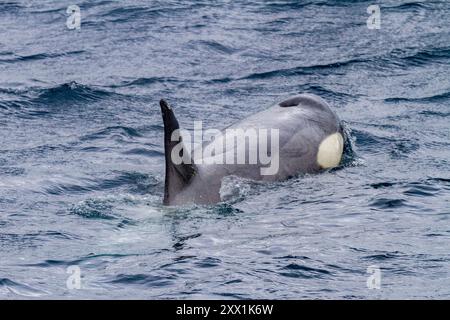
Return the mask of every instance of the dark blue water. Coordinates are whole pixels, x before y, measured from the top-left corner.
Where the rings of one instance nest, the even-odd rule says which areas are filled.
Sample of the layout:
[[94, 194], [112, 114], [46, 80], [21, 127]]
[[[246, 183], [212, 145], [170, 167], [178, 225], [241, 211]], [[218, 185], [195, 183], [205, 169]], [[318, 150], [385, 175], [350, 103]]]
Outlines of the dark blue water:
[[[74, 1], [12, 1], [0, 2], [0, 298], [278, 298], [450, 298], [450, 5], [448, 1], [377, 1], [381, 6], [381, 30], [368, 30], [366, 23], [370, 1]], [[162, 207], [164, 165], [162, 124], [158, 101], [166, 97], [174, 106], [183, 128], [192, 129], [194, 120], [204, 120], [206, 128], [221, 128], [298, 92], [317, 93], [331, 104], [348, 128], [353, 149], [342, 168], [317, 175], [301, 176], [282, 183], [266, 184], [229, 180], [230, 201], [215, 206]], [[68, 30], [66, 8], [73, 3], [81, 7], [81, 30]], [[367, 268], [373, 264], [381, 268], [381, 290], [367, 288]], [[69, 289], [66, 284], [69, 266], [80, 267], [82, 289]]]

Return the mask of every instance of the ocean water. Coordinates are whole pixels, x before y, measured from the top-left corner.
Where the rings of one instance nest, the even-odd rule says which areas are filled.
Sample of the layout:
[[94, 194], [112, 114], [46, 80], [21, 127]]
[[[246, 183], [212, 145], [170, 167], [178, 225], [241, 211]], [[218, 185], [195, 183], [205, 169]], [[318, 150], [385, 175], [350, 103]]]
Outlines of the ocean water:
[[[72, 0], [18, 1], [0, 1], [0, 299], [110, 298], [115, 299], [248, 299], [337, 299], [450, 298], [450, 3], [446, 1], [376, 1], [380, 6], [380, 29], [367, 28], [367, 8], [373, 1], [100, 1]], [[173, 105], [183, 128], [192, 129], [194, 120], [203, 120], [205, 127], [219, 129], [301, 91], [315, 93], [327, 100], [345, 123], [352, 146], [340, 168], [316, 175], [303, 175], [280, 183], [264, 184], [231, 179], [227, 183], [228, 201], [212, 206], [163, 207], [162, 203], [164, 176], [163, 129], [158, 100], [166, 97]], [[78, 5], [81, 11], [81, 29], [67, 28], [67, 6]], [[367, 269], [379, 271], [379, 289], [370, 289], [366, 282], [378, 274]]]

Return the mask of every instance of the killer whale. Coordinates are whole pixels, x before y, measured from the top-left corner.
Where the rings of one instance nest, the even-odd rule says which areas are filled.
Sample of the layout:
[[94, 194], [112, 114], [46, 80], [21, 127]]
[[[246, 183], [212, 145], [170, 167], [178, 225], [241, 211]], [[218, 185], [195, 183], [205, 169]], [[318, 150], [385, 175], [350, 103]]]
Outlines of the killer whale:
[[[265, 110], [250, 116], [237, 123], [225, 129], [240, 130], [247, 132], [254, 129], [270, 129], [277, 133], [277, 150], [270, 155], [274, 141], [266, 139], [270, 156], [277, 159], [277, 170], [268, 174], [264, 170], [267, 165], [259, 158], [251, 163], [221, 163], [217, 161], [210, 161], [220, 156], [230, 156], [236, 158], [236, 154], [241, 151], [239, 146], [248, 148], [244, 159], [248, 160], [252, 152], [258, 152], [259, 144], [263, 139], [259, 136], [252, 142], [244, 136], [244, 143], [230, 146], [223, 143], [223, 135], [201, 146], [215, 150], [210, 156], [193, 157], [184, 146], [179, 124], [172, 108], [165, 100], [161, 100], [160, 104], [164, 126], [165, 170], [164, 205], [201, 204], [213, 204], [221, 201], [220, 196], [221, 183], [224, 177], [232, 175], [244, 178], [263, 181], [279, 181], [287, 179], [300, 173], [315, 173], [325, 169], [336, 167], [341, 163], [345, 142], [343, 128], [340, 120], [336, 114], [323, 99], [313, 94], [298, 94], [280, 102]], [[175, 161], [173, 156], [178, 153], [182, 157], [182, 161]]]

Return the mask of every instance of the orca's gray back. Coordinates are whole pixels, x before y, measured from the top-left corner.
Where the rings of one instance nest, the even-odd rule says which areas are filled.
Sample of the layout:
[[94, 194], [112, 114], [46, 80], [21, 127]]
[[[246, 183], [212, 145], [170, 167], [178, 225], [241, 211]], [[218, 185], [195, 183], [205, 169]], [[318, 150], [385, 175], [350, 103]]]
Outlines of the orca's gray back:
[[[239, 122], [228, 127], [225, 129], [279, 129], [279, 168], [278, 173], [271, 175], [261, 175], [261, 164], [197, 164], [198, 171], [193, 180], [178, 197], [183, 202], [212, 203], [220, 201], [219, 191], [223, 177], [230, 175], [256, 180], [272, 181], [283, 180], [300, 173], [313, 173], [322, 170], [317, 161], [318, 148], [322, 141], [327, 137], [337, 132], [343, 134], [339, 119], [326, 102], [316, 95], [308, 94], [301, 94], [289, 98], [275, 105], [268, 109], [252, 115]], [[236, 152], [236, 150], [226, 150], [224, 145], [223, 152]], [[246, 146], [251, 149], [257, 146]], [[215, 139], [212, 143], [218, 143]]]

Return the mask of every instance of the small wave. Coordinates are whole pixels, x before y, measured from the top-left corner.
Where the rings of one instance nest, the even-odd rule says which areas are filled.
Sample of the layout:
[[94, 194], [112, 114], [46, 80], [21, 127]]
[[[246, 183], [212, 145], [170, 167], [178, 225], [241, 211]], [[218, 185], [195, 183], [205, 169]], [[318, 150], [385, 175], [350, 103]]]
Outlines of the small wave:
[[325, 269], [315, 268], [300, 264], [296, 263], [291, 263], [281, 268], [280, 275], [287, 276], [285, 277], [300, 278], [310, 279], [313, 278], [322, 278], [333, 275], [331, 274], [333, 273]]
[[119, 84], [115, 84], [108, 86], [111, 88], [134, 87], [133, 86], [147, 86], [157, 83], [155, 84], [168, 83], [173, 83], [184, 82], [181, 80], [176, 78], [170, 77], [151, 77], [147, 78], [143, 77], [145, 78], [140, 78], [128, 81], [124, 81]]
[[301, 66], [290, 68], [284, 68], [267, 71], [259, 72], [252, 73], [242, 77], [236, 78], [227, 77], [211, 79], [209, 82], [214, 83], [225, 83], [234, 81], [245, 80], [251, 80], [266, 79], [282, 77], [287, 77], [303, 75], [311, 75], [316, 74], [321, 72], [325, 73], [329, 72], [333, 72], [337, 69], [347, 66], [359, 63], [368, 62], [365, 60], [357, 58], [336, 62], [332, 62], [328, 64], [320, 64], [308, 66]]
[[174, 283], [172, 281], [177, 279], [177, 275], [166, 275], [162, 276], [145, 274], [119, 274], [112, 279], [107, 281], [107, 283], [124, 285], [136, 285], [148, 287], [152, 288], [168, 286]]
[[16, 13], [21, 11], [25, 8], [24, 7], [15, 2], [1, 2], [0, 5], [0, 14], [7, 13]]
[[143, 148], [134, 148], [123, 152], [122, 154], [129, 155], [136, 155], [150, 157], [162, 157], [164, 156], [164, 152], [160, 151]]
[[105, 5], [114, 4], [117, 2], [113, 0], [97, 0], [99, 1], [91, 2], [87, 2], [83, 3], [83, 9], [89, 9], [103, 6]]
[[39, 93], [38, 97], [34, 99], [33, 103], [48, 105], [55, 104], [74, 103], [78, 103], [95, 101], [100, 100], [112, 95], [112, 93], [97, 89], [87, 86], [79, 84], [75, 82], [70, 82], [59, 86], [47, 89], [42, 89]]
[[0, 167], [0, 174], [3, 175], [18, 176], [22, 175], [27, 171], [23, 168], [17, 167]]
[[420, 146], [418, 142], [411, 139], [394, 139], [396, 140], [391, 139], [392, 143], [390, 147], [389, 154], [390, 154], [392, 158], [397, 158], [395, 159], [407, 157], [413, 152], [418, 150]]
[[201, 260], [194, 263], [198, 268], [212, 268], [220, 266], [222, 262], [220, 259], [211, 257], [207, 257], [202, 259]]
[[133, 225], [136, 223], [133, 220], [122, 216], [119, 212], [120, 208], [116, 207], [118, 206], [117, 199], [110, 198], [108, 199], [88, 199], [81, 202], [69, 208], [69, 213], [88, 219], [100, 220], [113, 221], [118, 221], [116, 227], [120, 229], [125, 227], [129, 225]]
[[450, 56], [450, 47], [439, 47], [437, 48], [427, 48], [411, 53], [407, 50], [401, 49], [396, 49], [386, 55], [378, 56], [355, 57], [350, 59], [322, 64], [318, 64], [306, 66], [299, 66], [291, 68], [284, 68], [267, 71], [252, 73], [239, 78], [233, 78], [229, 77], [213, 79], [210, 82], [225, 83], [237, 80], [244, 80], [267, 79], [281, 77], [300, 76], [311, 75], [321, 73], [327, 74], [335, 71], [341, 68], [361, 64], [372, 65], [376, 67], [390, 65], [391, 67], [405, 67], [425, 65], [432, 62], [435, 63], [442, 60], [446, 63]]
[[402, 58], [404, 59], [415, 62], [424, 62], [430, 60], [434, 60], [442, 58], [446, 59], [450, 58], [450, 47], [430, 47], [420, 50], [412, 55]]
[[408, 189], [402, 193], [408, 196], [423, 197], [433, 196], [437, 194], [440, 190], [440, 189], [434, 186], [428, 184], [420, 183], [411, 183], [407, 185]]
[[160, 10], [156, 8], [152, 8], [136, 6], [127, 6], [129, 7], [125, 7], [115, 8], [104, 13], [103, 16], [106, 17], [119, 17], [123, 19], [127, 19], [130, 20], [137, 17], [143, 16], [147, 17], [151, 17], [150, 14], [152, 14], [157, 15]]
[[428, 181], [430, 181], [442, 184], [449, 186], [450, 186], [450, 178], [437, 177], [435, 178], [429, 178]]
[[42, 53], [27, 55], [21, 55], [11, 54], [14, 56], [10, 58], [0, 58], [0, 63], [15, 63], [20, 62], [35, 61], [48, 59], [61, 57], [73, 55], [77, 55], [85, 52], [81, 50], [77, 50], [79, 51], [74, 51], [59, 53]]
[[386, 209], [394, 209], [402, 207], [407, 206], [407, 204], [406, 200], [397, 198], [393, 199], [389, 198], [378, 198], [380, 199], [373, 200], [370, 205], [372, 207], [385, 210]]
[[[24, 108], [28, 108], [33, 105], [32, 104], [29, 97], [27, 97], [21, 93], [17, 92], [18, 93], [9, 93], [16, 95], [13, 99], [9, 100], [8, 99], [0, 100], [0, 109], [5, 110], [5, 112], [10, 113], [14, 113]], [[21, 97], [19, 98], [21, 99], [17, 99], [17, 96]]]
[[[268, 13], [285, 12], [289, 10], [301, 10], [306, 8], [310, 6], [325, 7], [334, 7], [353, 5], [353, 1], [341, 1], [343, 0], [337, 1], [301, 1], [291, 0], [289, 1], [280, 1], [262, 2], [262, 8], [258, 7], [258, 11], [259, 10], [267, 11]], [[261, 4], [261, 1], [256, 3]]]
[[420, 181], [414, 182], [393, 182], [385, 181], [373, 183], [369, 184], [370, 187], [376, 189], [382, 189], [397, 188], [403, 190], [403, 194], [407, 196], [423, 197], [434, 196], [440, 192], [441, 188], [441, 184], [445, 185], [449, 185], [450, 179], [433, 178], [429, 178]]
[[75, 184], [62, 183], [58, 183], [60, 184], [50, 186], [45, 188], [45, 193], [51, 195], [75, 194], [79, 194], [86, 193], [91, 191], [91, 188], [87, 186], [83, 186]]
[[358, 97], [356, 96], [358, 95], [341, 92], [331, 89], [329, 89], [323, 86], [314, 84], [308, 84], [300, 87], [301, 90], [296, 90], [299, 91], [306, 92], [315, 94], [326, 99], [332, 100], [334, 101], [338, 100], [340, 102], [346, 102], [354, 99]]
[[120, 215], [114, 212], [114, 207], [112, 199], [88, 199], [77, 204], [72, 206], [69, 210], [71, 213], [85, 218], [94, 219], [102, 219], [111, 220], [120, 218]]
[[[292, 259], [305, 261], [306, 260], [312, 260], [312, 259], [306, 256], [302, 256], [294, 255], [289, 254], [289, 255], [277, 257], [274, 258], [279, 259], [284, 259], [288, 260]], [[261, 253], [270, 255], [274, 253], [271, 251], [265, 251]]]
[[43, 245], [44, 242], [50, 239], [71, 240], [78, 239], [77, 235], [55, 231], [43, 231], [28, 233], [24, 233], [20, 234], [16, 233], [4, 233], [0, 234], [0, 246], [27, 247], [36, 247], [36, 244]]
[[105, 139], [105, 138], [109, 139], [113, 136], [118, 136], [133, 139], [133, 138], [142, 137], [141, 133], [136, 129], [131, 127], [121, 126], [112, 126], [105, 128], [93, 133], [88, 134], [80, 138], [81, 141], [88, 141], [101, 139]]
[[366, 131], [361, 130], [353, 129], [352, 134], [353, 132], [353, 136], [355, 139], [355, 144], [361, 149], [367, 149], [367, 151], [376, 150], [378, 149], [372, 147], [375, 145], [385, 146], [386, 144], [385, 145], [386, 140], [390, 140], [388, 138], [380, 137], [377, 136]]
[[[110, 253], [94, 254], [93, 253], [83, 256], [74, 260], [60, 260], [48, 259], [41, 262], [35, 263], [30, 263], [20, 264], [20, 266], [25, 267], [36, 267], [40, 268], [57, 267], [63, 266], [64, 267], [75, 265], [79, 265], [80, 266], [84, 264], [88, 264], [91, 266], [96, 266], [102, 264], [106, 260], [114, 260], [136, 256], [140, 256], [140, 254], [114, 254]], [[96, 263], [95, 260], [100, 260]]]
[[170, 6], [155, 6], [151, 7], [133, 6], [124, 6], [119, 8], [115, 8], [105, 12], [100, 16], [102, 17], [110, 22], [119, 23], [129, 23], [136, 20], [143, 20], [147, 22], [161, 17], [172, 16], [185, 10], [189, 9], [189, 7], [180, 5], [181, 6], [177, 6], [172, 5]]
[[283, 12], [286, 10], [298, 10], [310, 5], [314, 3], [315, 2], [307, 1], [301, 1], [303, 2], [297, 1], [274, 1], [276, 2], [271, 2], [264, 4], [264, 6], [268, 11], [272, 13], [278, 11], [278, 10]]
[[292, 68], [278, 69], [275, 70], [256, 73], [253, 73], [238, 79], [239, 80], [246, 80], [265, 79], [277, 77], [285, 77], [301, 75], [307, 75], [316, 74], [319, 72], [324, 72], [332, 70], [334, 71], [339, 68], [359, 63], [366, 62], [366, 60], [356, 58], [342, 61], [333, 62], [326, 64], [320, 64], [308, 66], [300, 66]]
[[149, 192], [155, 193], [160, 183], [155, 177], [137, 172], [116, 172], [116, 176], [110, 179], [89, 179], [81, 180], [77, 183], [61, 182], [57, 183], [45, 188], [45, 193], [53, 195], [83, 194], [95, 191], [103, 191], [120, 188], [125, 186], [128, 192], [136, 194], [145, 194]]
[[372, 152], [378, 153], [383, 152], [389, 154], [393, 158], [401, 158], [409, 156], [413, 152], [419, 149], [419, 144], [417, 139], [396, 138], [392, 137], [383, 137], [375, 135], [365, 131], [357, 130], [353, 130], [352, 133], [353, 137], [355, 137], [355, 143], [358, 148], [368, 152]]
[[370, 184], [370, 188], [371, 187], [375, 189], [379, 189], [388, 188], [396, 185], [398, 183], [390, 182], [377, 182], [379, 183], [374, 183]]
[[441, 117], [446, 118], [450, 117], [450, 112], [442, 112], [426, 110], [427, 111], [422, 111], [418, 113], [421, 115], [422, 115], [434, 117]]
[[394, 9], [391, 11], [397, 11], [404, 12], [405, 8], [406, 10], [413, 9], [422, 9], [426, 7], [426, 3], [424, 2], [409, 2], [407, 3], [401, 3], [403, 4], [388, 6], [390, 5], [383, 5], [383, 8], [386, 8], [386, 10], [389, 10]]
[[[29, 13], [34, 14], [54, 14], [61, 13], [66, 11], [67, 7], [63, 6], [59, 7], [47, 8], [40, 8], [31, 10]], [[83, 4], [83, 8], [85, 8], [84, 6]]]
[[118, 172], [118, 174], [115, 178], [111, 179], [107, 179], [102, 181], [98, 183], [97, 188], [101, 190], [116, 188], [120, 186], [128, 186], [127, 191], [133, 193], [139, 194], [156, 193], [160, 185], [160, 181], [153, 176], [145, 174], [138, 172]]
[[432, 103], [446, 101], [450, 99], [450, 92], [446, 92], [442, 93], [439, 93], [434, 95], [419, 97], [393, 97], [385, 99], [383, 100], [386, 102], [394, 102], [392, 103], [401, 102], [434, 102]]
[[179, 250], [184, 249], [187, 240], [193, 239], [197, 238], [201, 236], [201, 233], [195, 233], [195, 234], [180, 236], [181, 235], [176, 236], [176, 241], [173, 245], [174, 250]]
[[199, 50], [197, 49], [199, 48], [203, 48], [207, 50], [205, 51], [229, 55], [235, 53], [239, 50], [212, 40], [190, 40], [187, 45], [191, 49]]
[[83, 218], [97, 220], [108, 222], [108, 221], [116, 225], [116, 228], [122, 229], [132, 225], [136, 225], [136, 219], [125, 216], [124, 212], [128, 212], [128, 208], [135, 207], [139, 205], [144, 206], [148, 206], [149, 197], [136, 197], [132, 195], [124, 194], [118, 194], [116, 195], [111, 195], [85, 199], [75, 204], [73, 204], [66, 209], [68, 214], [76, 215]]
[[225, 77], [223, 78], [215, 78], [208, 81], [210, 83], [226, 83], [231, 82], [237, 80], [237, 78]]
[[32, 88], [24, 90], [16, 90], [2, 89], [2, 90], [21, 97], [19, 101], [18, 99], [12, 100], [0, 101], [0, 108], [23, 115], [24, 114], [30, 116], [40, 116], [54, 113], [54, 109], [49, 109], [52, 108], [69, 105], [84, 105], [88, 102], [93, 102], [115, 96], [120, 96], [120, 94], [110, 92], [79, 84], [75, 82], [70, 82], [55, 87], [45, 88]]
[[363, 261], [364, 260], [382, 261], [400, 258], [403, 258], [405, 255], [397, 251], [393, 252], [384, 252], [371, 255], [367, 255], [362, 257]]
[[1, 288], [5, 289], [10, 292], [17, 295], [27, 297], [39, 297], [47, 294], [46, 292], [36, 289], [28, 285], [16, 282], [11, 280], [7, 278], [0, 278], [0, 290]]
[[450, 47], [429, 47], [425, 48], [420, 48], [422, 49], [412, 48], [394, 49], [389, 53], [385, 55], [378, 57], [373, 61], [379, 61], [379, 66], [383, 65], [383, 68], [395, 68], [408, 69], [412, 67], [422, 66], [426, 66], [432, 63], [436, 64], [437, 63], [447, 64], [450, 57]]

